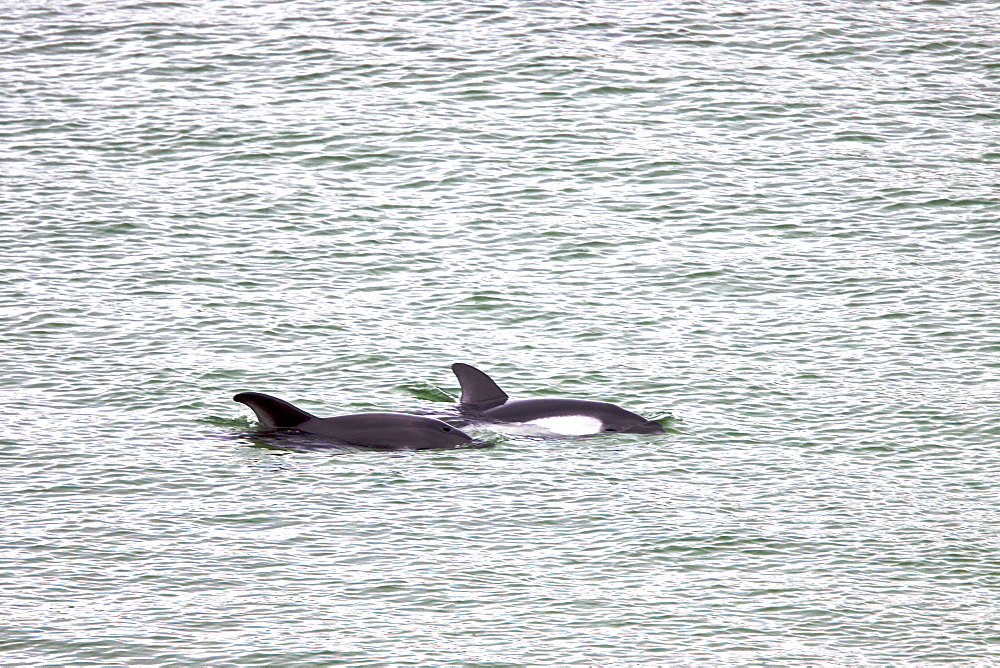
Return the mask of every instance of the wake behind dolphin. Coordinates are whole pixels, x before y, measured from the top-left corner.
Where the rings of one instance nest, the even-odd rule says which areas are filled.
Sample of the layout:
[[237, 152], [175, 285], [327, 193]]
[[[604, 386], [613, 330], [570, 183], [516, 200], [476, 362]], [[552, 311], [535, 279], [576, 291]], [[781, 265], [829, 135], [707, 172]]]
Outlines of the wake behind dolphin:
[[456, 363], [451, 366], [461, 386], [460, 404], [464, 412], [483, 416], [490, 421], [513, 423], [526, 423], [565, 435], [581, 435], [605, 432], [634, 433], [664, 433], [663, 427], [657, 422], [646, 419], [611, 403], [574, 399], [548, 398], [513, 400], [485, 373], [467, 364]]
[[252, 409], [262, 426], [273, 429], [295, 429], [306, 433], [334, 439], [350, 445], [407, 449], [422, 449], [454, 447], [472, 441], [471, 437], [458, 429], [439, 420], [420, 416], [397, 413], [363, 413], [324, 418], [316, 417], [283, 400], [265, 394], [253, 392], [243, 392], [234, 396], [234, 401], [245, 404]]

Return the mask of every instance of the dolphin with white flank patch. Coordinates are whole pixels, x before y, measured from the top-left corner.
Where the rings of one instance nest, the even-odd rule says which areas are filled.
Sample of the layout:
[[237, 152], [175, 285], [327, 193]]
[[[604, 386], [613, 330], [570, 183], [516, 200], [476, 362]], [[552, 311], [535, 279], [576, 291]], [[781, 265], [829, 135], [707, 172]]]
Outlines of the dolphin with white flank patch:
[[497, 422], [524, 423], [544, 428], [550, 431], [567, 435], [581, 435], [608, 432], [640, 433], [645, 434], [665, 432], [659, 423], [642, 417], [611, 403], [576, 399], [548, 398], [511, 400], [487, 374], [467, 364], [455, 363], [451, 367], [461, 386], [460, 404], [463, 411]]
[[292, 428], [306, 433], [334, 439], [351, 445], [413, 449], [447, 448], [470, 442], [471, 437], [454, 427], [436, 419], [400, 413], [363, 413], [324, 418], [315, 417], [285, 401], [265, 394], [253, 392], [243, 392], [234, 396], [234, 401], [245, 404], [251, 408], [262, 426], [273, 429]]

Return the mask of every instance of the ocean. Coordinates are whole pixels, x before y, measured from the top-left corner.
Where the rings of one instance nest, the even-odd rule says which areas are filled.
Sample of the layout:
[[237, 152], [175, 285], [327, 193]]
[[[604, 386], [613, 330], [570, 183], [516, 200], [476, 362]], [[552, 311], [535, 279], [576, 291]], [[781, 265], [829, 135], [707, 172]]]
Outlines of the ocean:
[[[141, 1], [44, 2], [0, 2], [0, 323], [2, 544], [0, 648], [4, 665], [487, 665], [995, 663], [1000, 658], [998, 477], [1000, 467], [1000, 7], [990, 2], [665, 2], [550, 0]], [[321, 416], [384, 410], [436, 415], [456, 410], [455, 361], [483, 368], [514, 398], [553, 396], [610, 401], [664, 424], [666, 433], [544, 438], [496, 425], [472, 425], [479, 448], [386, 452], [347, 447], [299, 450], [256, 435], [253, 414], [231, 398], [238, 391], [268, 392]]]

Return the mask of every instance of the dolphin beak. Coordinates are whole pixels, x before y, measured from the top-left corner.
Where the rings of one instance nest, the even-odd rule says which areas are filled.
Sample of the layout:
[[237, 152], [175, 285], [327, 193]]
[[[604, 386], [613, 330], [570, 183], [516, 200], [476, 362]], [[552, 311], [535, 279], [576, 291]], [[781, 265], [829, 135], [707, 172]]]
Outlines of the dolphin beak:
[[650, 420], [636, 426], [625, 429], [620, 433], [654, 434], [652, 433], [664, 433], [664, 429], [660, 423]]

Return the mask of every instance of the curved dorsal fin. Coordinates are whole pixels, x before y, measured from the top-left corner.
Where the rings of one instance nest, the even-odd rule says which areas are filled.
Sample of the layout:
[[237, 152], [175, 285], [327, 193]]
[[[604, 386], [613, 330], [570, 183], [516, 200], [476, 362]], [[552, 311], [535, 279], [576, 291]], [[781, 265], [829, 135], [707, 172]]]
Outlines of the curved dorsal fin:
[[252, 409], [262, 426], [270, 428], [293, 428], [315, 417], [285, 401], [265, 394], [253, 392], [242, 392], [233, 397], [234, 401], [242, 403], [248, 406]]
[[460, 405], [478, 410], [487, 410], [506, 403], [508, 397], [487, 374], [469, 365], [461, 363], [455, 363], [451, 367], [461, 386]]

